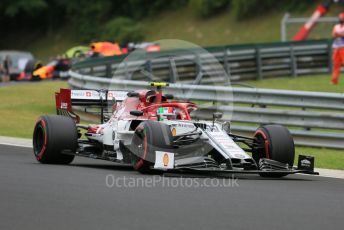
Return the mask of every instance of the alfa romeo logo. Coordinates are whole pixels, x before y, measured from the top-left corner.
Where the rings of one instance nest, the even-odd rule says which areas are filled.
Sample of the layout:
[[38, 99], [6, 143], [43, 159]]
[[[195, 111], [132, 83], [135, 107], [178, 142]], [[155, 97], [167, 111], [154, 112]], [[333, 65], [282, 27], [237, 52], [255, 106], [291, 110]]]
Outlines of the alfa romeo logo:
[[164, 167], [167, 167], [169, 162], [169, 157], [167, 153], [164, 153], [163, 160]]

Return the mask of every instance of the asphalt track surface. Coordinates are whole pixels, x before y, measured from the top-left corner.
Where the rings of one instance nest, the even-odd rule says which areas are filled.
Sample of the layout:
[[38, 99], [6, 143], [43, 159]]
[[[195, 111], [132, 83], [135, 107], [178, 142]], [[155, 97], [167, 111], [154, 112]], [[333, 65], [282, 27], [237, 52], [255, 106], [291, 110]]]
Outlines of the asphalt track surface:
[[[84, 158], [76, 158], [73, 164], [67, 166], [38, 164], [34, 159], [31, 148], [16, 147], [0, 145], [0, 229], [6, 230], [13, 229], [60, 229], [206, 229], [339, 229], [343, 229], [344, 219], [344, 180], [321, 177], [296, 175], [277, 180], [263, 179], [258, 176], [240, 176], [238, 180], [232, 179], [221, 180], [200, 178], [188, 178], [164, 177], [139, 174], [128, 168], [117, 166], [111, 163]], [[147, 184], [147, 188], [143, 186], [144, 180]], [[156, 184], [152, 186], [154, 180]]]

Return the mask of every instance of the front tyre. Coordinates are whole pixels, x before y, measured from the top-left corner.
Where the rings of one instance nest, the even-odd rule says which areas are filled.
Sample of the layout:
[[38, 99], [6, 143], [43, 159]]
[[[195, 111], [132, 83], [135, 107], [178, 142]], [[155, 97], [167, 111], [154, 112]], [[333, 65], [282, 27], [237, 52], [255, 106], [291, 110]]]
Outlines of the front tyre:
[[41, 76], [34, 75], [33, 74], [30, 80], [33, 81], [40, 81], [43, 80], [39, 77]]
[[143, 122], [136, 128], [135, 132], [130, 149], [131, 153], [131, 161], [134, 169], [142, 173], [150, 173], [150, 168], [154, 165], [155, 159], [155, 151], [171, 151], [173, 139], [171, 131], [168, 125], [160, 122], [152, 121], [148, 120]]
[[33, 134], [33, 149], [35, 158], [41, 163], [52, 164], [68, 164], [72, 162], [74, 158], [74, 154], [77, 148], [77, 139], [78, 139], [76, 126], [74, 120], [68, 117], [55, 115], [48, 116], [44, 116], [40, 117], [36, 123]]
[[[262, 148], [257, 149], [252, 152], [253, 159], [258, 163], [261, 158], [265, 158], [277, 161], [288, 165], [290, 169], [293, 166], [295, 154], [295, 148], [293, 139], [288, 129], [283, 126], [279, 125], [266, 125], [259, 128], [256, 132], [254, 136], [255, 142]], [[288, 174], [270, 174], [265, 173], [260, 176], [269, 177], [282, 177]]]

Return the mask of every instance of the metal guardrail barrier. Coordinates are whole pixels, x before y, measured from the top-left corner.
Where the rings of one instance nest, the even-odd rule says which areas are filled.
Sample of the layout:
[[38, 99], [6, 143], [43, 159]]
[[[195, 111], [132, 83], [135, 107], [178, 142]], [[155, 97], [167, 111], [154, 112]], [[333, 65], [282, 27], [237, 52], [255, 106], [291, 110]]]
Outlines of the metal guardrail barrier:
[[[239, 133], [250, 134], [261, 124], [267, 124], [272, 123], [285, 125], [289, 127], [295, 139], [295, 144], [306, 146], [336, 148], [344, 149], [344, 115], [342, 112], [344, 109], [344, 94], [282, 90], [277, 90], [233, 87], [225, 86], [213, 86], [193, 85], [174, 83], [165, 89], [166, 93], [173, 94], [176, 99], [198, 101], [200, 105], [198, 110], [193, 116], [199, 119], [209, 119], [214, 111], [220, 111], [224, 113], [223, 120], [230, 120], [234, 123], [232, 130]], [[116, 79], [100, 78], [82, 75], [73, 71], [70, 71], [71, 78], [68, 82], [72, 88], [94, 89], [99, 89], [136, 90], [149, 87], [146, 81], [137, 81]], [[228, 106], [229, 103], [235, 103], [233, 107]]]
[[[222, 118], [223, 121], [230, 120], [238, 122], [261, 124], [275, 123], [280, 124], [287, 126], [297, 126], [305, 128], [336, 129], [344, 129], [344, 114], [336, 114], [325, 112], [303, 111], [294, 110], [278, 109], [256, 108], [245, 107], [239, 106], [234, 106], [234, 109], [230, 106], [200, 106], [200, 107], [196, 115], [197, 118], [202, 119], [211, 120], [213, 113], [219, 111], [223, 112], [225, 114]], [[233, 114], [230, 113], [233, 111]]]
[[313, 40], [315, 41], [272, 43], [266, 44], [236, 45], [206, 48], [206, 52], [199, 52], [195, 49], [175, 50], [170, 50], [153, 53], [146, 53], [138, 54], [139, 58], [126, 62], [122, 62], [128, 57], [127, 55], [98, 58], [91, 58], [80, 62], [73, 65], [72, 70], [81, 74], [105, 78], [110, 78], [114, 77], [118, 79], [152, 81], [181, 82], [191, 84], [214, 84], [225, 83], [229, 81], [247, 80], [267, 78], [282, 76], [294, 76], [311, 74], [328, 73], [331, 71], [331, 40]]

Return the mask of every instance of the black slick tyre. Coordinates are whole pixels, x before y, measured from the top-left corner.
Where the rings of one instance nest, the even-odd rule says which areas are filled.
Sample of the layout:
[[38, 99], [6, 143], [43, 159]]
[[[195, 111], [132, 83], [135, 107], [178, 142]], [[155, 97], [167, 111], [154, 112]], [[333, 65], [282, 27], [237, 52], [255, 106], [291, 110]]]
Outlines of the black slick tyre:
[[77, 131], [75, 123], [72, 119], [68, 117], [55, 115], [49, 116], [43, 116], [38, 119], [34, 128], [33, 137], [33, 147], [34, 155], [37, 160], [42, 163], [51, 164], [68, 164], [72, 162], [74, 158], [74, 154], [77, 148]]
[[134, 169], [142, 173], [149, 173], [152, 165], [153, 167], [155, 160], [155, 151], [167, 151], [171, 152], [173, 139], [171, 131], [168, 125], [160, 122], [147, 120], [143, 122], [136, 128], [135, 132], [130, 149], [131, 153], [131, 161]]
[[[265, 158], [277, 161], [288, 165], [290, 169], [293, 166], [295, 154], [295, 148], [293, 139], [288, 129], [283, 126], [279, 125], [266, 125], [257, 129], [254, 136], [255, 142], [259, 144], [261, 148], [253, 151], [252, 156], [257, 163], [258, 163], [261, 158]], [[285, 174], [273, 174], [269, 175], [264, 173], [262, 176], [269, 177], [279, 177], [287, 175]]]

